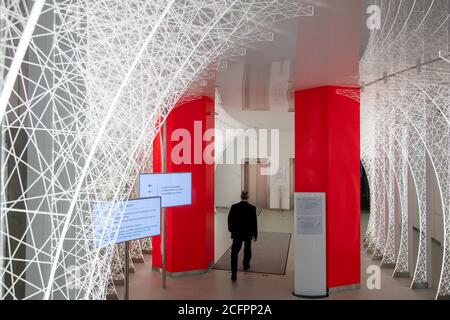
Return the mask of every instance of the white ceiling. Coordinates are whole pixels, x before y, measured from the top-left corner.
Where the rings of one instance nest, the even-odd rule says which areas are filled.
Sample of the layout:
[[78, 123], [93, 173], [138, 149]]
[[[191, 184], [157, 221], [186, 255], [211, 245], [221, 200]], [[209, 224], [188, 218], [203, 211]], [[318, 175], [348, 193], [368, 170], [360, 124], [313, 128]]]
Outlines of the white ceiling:
[[[359, 81], [359, 61], [362, 49], [369, 38], [365, 26], [365, 18], [362, 4], [364, 0], [302, 0], [315, 6], [315, 12], [313, 17], [303, 17], [277, 22], [269, 30], [274, 33], [274, 40], [270, 42], [262, 42], [246, 46], [247, 54], [243, 57], [225, 58], [229, 67], [238, 64], [245, 64], [247, 70], [251, 70], [248, 75], [244, 74], [247, 78], [253, 74], [258, 75], [256, 81], [267, 82], [271, 80], [261, 78], [262, 71], [257, 69], [269, 69], [272, 62], [278, 61], [291, 60], [291, 72], [290, 79], [295, 85], [295, 90], [330, 85], [357, 86]], [[218, 86], [226, 90], [227, 83], [221, 79], [221, 71], [218, 75]], [[253, 90], [265, 90], [267, 86], [263, 83], [256, 85], [252, 83]], [[254, 96], [263, 96], [265, 92], [252, 92]], [[236, 78], [226, 77], [231, 81], [242, 75], [236, 74]], [[224, 69], [225, 74], [230, 72]], [[236, 87], [231, 82], [230, 86]]]
[[310, 2], [315, 5], [315, 16], [309, 19], [303, 18], [299, 20], [295, 75], [296, 89], [302, 89], [330, 85], [358, 86], [359, 80], [359, 61], [362, 49], [367, 41], [369, 34], [365, 22], [362, 0], [311, 0]]
[[[230, 115], [248, 127], [277, 128], [284, 130], [293, 130], [293, 114], [288, 112], [293, 103], [292, 91], [329, 85], [358, 86], [359, 80], [359, 61], [369, 36], [365, 23], [365, 17], [362, 4], [364, 0], [309, 0], [315, 7], [314, 17], [303, 17], [277, 22], [269, 30], [274, 33], [273, 41], [256, 43], [246, 47], [246, 55], [241, 57], [225, 57], [228, 66], [217, 73], [216, 84], [221, 95], [223, 107]], [[287, 67], [279, 67], [281, 61], [285, 61], [280, 65]]]

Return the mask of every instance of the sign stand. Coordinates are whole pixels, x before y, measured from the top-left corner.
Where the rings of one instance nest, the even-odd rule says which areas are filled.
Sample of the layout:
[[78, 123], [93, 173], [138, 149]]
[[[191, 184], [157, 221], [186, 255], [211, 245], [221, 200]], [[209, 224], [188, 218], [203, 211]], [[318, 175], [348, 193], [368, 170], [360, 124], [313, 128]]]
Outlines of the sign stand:
[[143, 174], [139, 174], [139, 196], [144, 197], [159, 196], [162, 202], [160, 214], [161, 226], [160, 235], [161, 265], [160, 269], [161, 275], [161, 284], [163, 289], [167, 288], [167, 212], [166, 208], [184, 206], [192, 204], [192, 172], [181, 172], [167, 173], [167, 163], [168, 157], [167, 152], [167, 132], [166, 121], [161, 126], [159, 138], [161, 148], [160, 149], [161, 169], [159, 173]]
[[314, 299], [319, 298], [323, 298], [328, 297], [326, 265], [326, 193], [295, 193], [295, 207], [294, 211], [295, 227], [295, 270], [294, 274], [295, 282], [295, 290], [293, 294], [298, 297]]
[[129, 300], [129, 241], [126, 241], [125, 244], [125, 277], [124, 281], [125, 286], [124, 295], [124, 300]]
[[94, 244], [98, 249], [114, 244], [120, 244], [120, 250], [119, 254], [124, 258], [123, 270], [124, 286], [124, 300], [129, 300], [130, 274], [131, 253], [132, 241], [143, 239], [161, 234], [161, 206], [162, 202], [160, 196], [144, 197], [136, 199], [129, 199], [125, 201], [106, 201], [95, 203], [92, 207], [92, 224], [94, 239]]
[[[166, 209], [162, 207], [162, 288], [164, 289], [167, 287], [166, 282]], [[165, 119], [163, 126], [163, 132], [162, 155], [162, 172], [165, 173], [167, 169], [167, 136], [166, 121]]]

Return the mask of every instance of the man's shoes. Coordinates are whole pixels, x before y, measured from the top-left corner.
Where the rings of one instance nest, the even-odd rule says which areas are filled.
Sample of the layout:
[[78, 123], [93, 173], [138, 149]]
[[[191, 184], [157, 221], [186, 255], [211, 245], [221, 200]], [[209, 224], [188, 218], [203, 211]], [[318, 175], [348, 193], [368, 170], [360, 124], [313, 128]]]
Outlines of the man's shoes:
[[250, 264], [246, 265], [244, 265], [243, 268], [244, 271], [248, 271], [250, 268]]
[[233, 274], [232, 273], [231, 280], [232, 282], [236, 282], [237, 280], [237, 275]]

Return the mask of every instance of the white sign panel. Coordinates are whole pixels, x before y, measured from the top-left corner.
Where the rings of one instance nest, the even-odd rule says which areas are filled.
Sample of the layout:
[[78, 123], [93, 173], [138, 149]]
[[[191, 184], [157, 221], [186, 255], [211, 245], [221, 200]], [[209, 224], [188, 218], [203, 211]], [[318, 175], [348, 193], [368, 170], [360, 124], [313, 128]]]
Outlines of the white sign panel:
[[303, 297], [327, 297], [326, 270], [326, 202], [324, 193], [295, 193], [295, 228], [296, 232], [295, 239], [295, 295]]
[[164, 208], [188, 205], [192, 204], [192, 173], [166, 173], [156, 174], [140, 174], [139, 183], [139, 194], [141, 198], [146, 197], [151, 197], [160, 196], [162, 199], [162, 207]]
[[297, 197], [296, 202], [297, 200], [297, 213], [296, 217], [297, 221], [297, 235], [322, 235], [324, 230], [323, 225], [323, 220], [324, 204], [323, 197], [312, 196], [310, 197], [304, 196], [302, 197]]
[[297, 234], [302, 235], [321, 235], [323, 232], [323, 227], [322, 225], [323, 221], [322, 217], [318, 216], [306, 216], [302, 217], [298, 217], [297, 220]]
[[92, 216], [94, 236], [94, 242], [96, 247], [103, 247], [112, 244], [119, 243], [159, 235], [161, 227], [160, 223], [161, 201], [161, 197], [152, 197], [119, 202], [99, 202], [94, 205], [92, 211]]

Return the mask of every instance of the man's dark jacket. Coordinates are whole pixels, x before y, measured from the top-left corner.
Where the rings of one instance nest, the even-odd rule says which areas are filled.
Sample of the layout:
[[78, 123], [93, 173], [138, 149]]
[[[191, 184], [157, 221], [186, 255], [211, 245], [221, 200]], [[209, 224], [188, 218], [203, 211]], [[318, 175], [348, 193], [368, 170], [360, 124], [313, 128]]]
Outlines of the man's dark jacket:
[[258, 234], [257, 225], [257, 220], [256, 207], [252, 205], [245, 201], [241, 201], [241, 202], [233, 205], [230, 210], [228, 217], [228, 228], [231, 233], [231, 238], [234, 239], [249, 240], [247, 239], [257, 238]]

